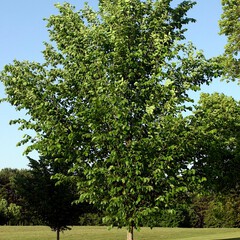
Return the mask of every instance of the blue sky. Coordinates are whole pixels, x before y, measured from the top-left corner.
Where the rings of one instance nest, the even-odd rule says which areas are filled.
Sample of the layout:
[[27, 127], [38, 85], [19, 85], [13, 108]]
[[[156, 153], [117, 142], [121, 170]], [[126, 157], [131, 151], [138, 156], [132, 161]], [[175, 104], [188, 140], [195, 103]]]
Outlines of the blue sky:
[[[43, 41], [48, 41], [48, 33], [46, 27], [46, 22], [42, 19], [48, 17], [52, 14], [58, 13], [53, 4], [57, 2], [62, 3], [65, 1], [45, 0], [9, 0], [7, 1], [2, 1], [0, 11], [0, 71], [7, 64], [12, 62], [14, 59], [36, 61], [40, 62], [43, 61], [41, 52], [44, 48]], [[221, 0], [215, 0], [207, 1], [205, 0], [197, 0], [197, 5], [188, 14], [197, 20], [197, 23], [188, 25], [187, 39], [192, 41], [196, 45], [198, 49], [202, 49], [207, 57], [217, 56], [223, 52], [226, 41], [225, 37], [217, 35], [219, 31], [218, 22], [221, 12]], [[9, 126], [9, 121], [23, 116], [23, 113], [17, 112], [8, 103], [2, 103], [0, 107], [0, 169], [5, 167], [18, 168], [26, 168], [28, 163], [27, 158], [21, 154], [26, 147], [16, 147], [17, 142], [21, 140], [24, 132], [18, 130], [18, 126], [13, 125]], [[239, 92], [240, 88], [236, 83], [226, 83], [215, 79], [210, 86], [203, 86], [202, 92], [222, 92], [233, 97], [238, 100], [240, 100]], [[83, 1], [79, 0], [69, 0], [68, 2], [80, 9], [83, 5]], [[89, 0], [89, 4], [95, 8], [97, 7], [98, 0]], [[4, 97], [4, 89], [2, 84], [0, 84], [0, 97]], [[199, 93], [194, 93], [193, 96], [196, 100], [199, 98]], [[180, 0], [175, 0], [175, 2], [180, 2]]]

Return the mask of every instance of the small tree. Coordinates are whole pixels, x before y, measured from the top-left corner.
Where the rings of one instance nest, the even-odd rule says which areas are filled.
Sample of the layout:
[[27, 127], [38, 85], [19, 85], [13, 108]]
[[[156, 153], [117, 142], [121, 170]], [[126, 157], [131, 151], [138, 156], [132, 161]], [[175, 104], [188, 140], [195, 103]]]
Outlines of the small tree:
[[5, 199], [1, 198], [0, 201], [0, 225], [3, 225], [7, 223], [8, 219], [8, 215], [7, 211], [8, 213], [7, 209], [8, 203]]
[[218, 75], [215, 64], [210, 60], [206, 60], [202, 52], [196, 51], [192, 44], [183, 43], [185, 30], [184, 25], [194, 20], [186, 17], [187, 11], [195, 4], [190, 1], [184, 1], [175, 8], [171, 7], [171, 0], [144, 1], [136, 0], [100, 0], [99, 11], [95, 12], [87, 5], [82, 11], [76, 12], [69, 4], [57, 5], [60, 13], [48, 19], [48, 27], [53, 45], [47, 44], [44, 52], [45, 64], [14, 61], [13, 65], [7, 65], [1, 75], [1, 80], [6, 85], [7, 100], [18, 109], [26, 109], [30, 116], [29, 120], [20, 119], [14, 122], [21, 124], [21, 129], [31, 129], [36, 131], [36, 138], [26, 135], [22, 143], [33, 141], [27, 152], [34, 149], [44, 156], [51, 156], [53, 161], [68, 163], [69, 169], [78, 180], [80, 201], [88, 201], [102, 208], [106, 214], [105, 220], [109, 223], [120, 227], [128, 226], [128, 239], [133, 239], [133, 229], [139, 227], [143, 218], [170, 204], [172, 199], [177, 195], [189, 191], [196, 179], [190, 165], [192, 161], [186, 124], [180, 113], [188, 108], [184, 104], [190, 100], [187, 94], [188, 90], [197, 90], [201, 84], [209, 82], [214, 75]]
[[77, 198], [76, 193], [76, 185], [70, 182], [62, 182], [61, 184], [57, 184], [57, 181], [52, 179], [52, 176], [56, 173], [63, 172], [63, 166], [58, 166], [57, 163], [50, 163], [46, 158], [42, 158], [38, 161], [29, 158], [30, 162], [29, 166], [31, 168], [28, 175], [24, 174], [24, 175], [19, 174], [15, 179], [16, 189], [17, 187], [18, 192], [31, 210], [31, 212], [35, 213], [43, 222], [49, 226], [52, 230], [57, 232], [57, 240], [61, 239], [60, 238], [60, 232], [71, 228], [67, 226], [77, 224], [79, 219], [81, 207], [71, 203]]
[[15, 204], [16, 203], [11, 203], [9, 204], [6, 199], [0, 198], [0, 225], [17, 225], [19, 222], [21, 214], [21, 207]]

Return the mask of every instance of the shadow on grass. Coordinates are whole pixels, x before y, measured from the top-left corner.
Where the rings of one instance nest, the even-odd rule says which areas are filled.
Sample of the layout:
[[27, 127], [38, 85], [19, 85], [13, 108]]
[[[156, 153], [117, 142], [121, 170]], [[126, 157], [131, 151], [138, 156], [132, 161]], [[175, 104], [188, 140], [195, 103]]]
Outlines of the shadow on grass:
[[218, 240], [240, 240], [240, 238], [225, 238], [223, 239], [215, 239]]

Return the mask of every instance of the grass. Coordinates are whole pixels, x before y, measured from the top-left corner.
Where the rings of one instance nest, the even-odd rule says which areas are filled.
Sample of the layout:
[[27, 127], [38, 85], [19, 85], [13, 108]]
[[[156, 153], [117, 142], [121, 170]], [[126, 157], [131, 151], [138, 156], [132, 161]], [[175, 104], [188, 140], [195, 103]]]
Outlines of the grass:
[[[240, 240], [240, 229], [225, 228], [221, 229], [193, 229], [171, 228], [153, 228], [155, 229], [142, 228], [140, 232], [135, 232], [135, 239], [138, 240]], [[73, 227], [71, 231], [67, 231], [61, 234], [61, 240], [126, 240], [126, 229], [115, 229], [109, 230], [105, 227]], [[56, 233], [51, 231], [48, 227], [38, 226], [22, 226], [18, 227], [10, 226], [0, 226], [0, 240], [51, 240], [56, 239]]]

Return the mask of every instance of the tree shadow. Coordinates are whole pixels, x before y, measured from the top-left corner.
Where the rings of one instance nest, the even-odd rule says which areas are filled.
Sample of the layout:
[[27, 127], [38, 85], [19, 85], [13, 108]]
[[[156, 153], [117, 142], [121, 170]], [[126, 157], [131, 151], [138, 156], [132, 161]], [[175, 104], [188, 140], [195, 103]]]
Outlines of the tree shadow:
[[218, 240], [240, 240], [240, 238], [225, 238], [223, 239], [215, 239]]

